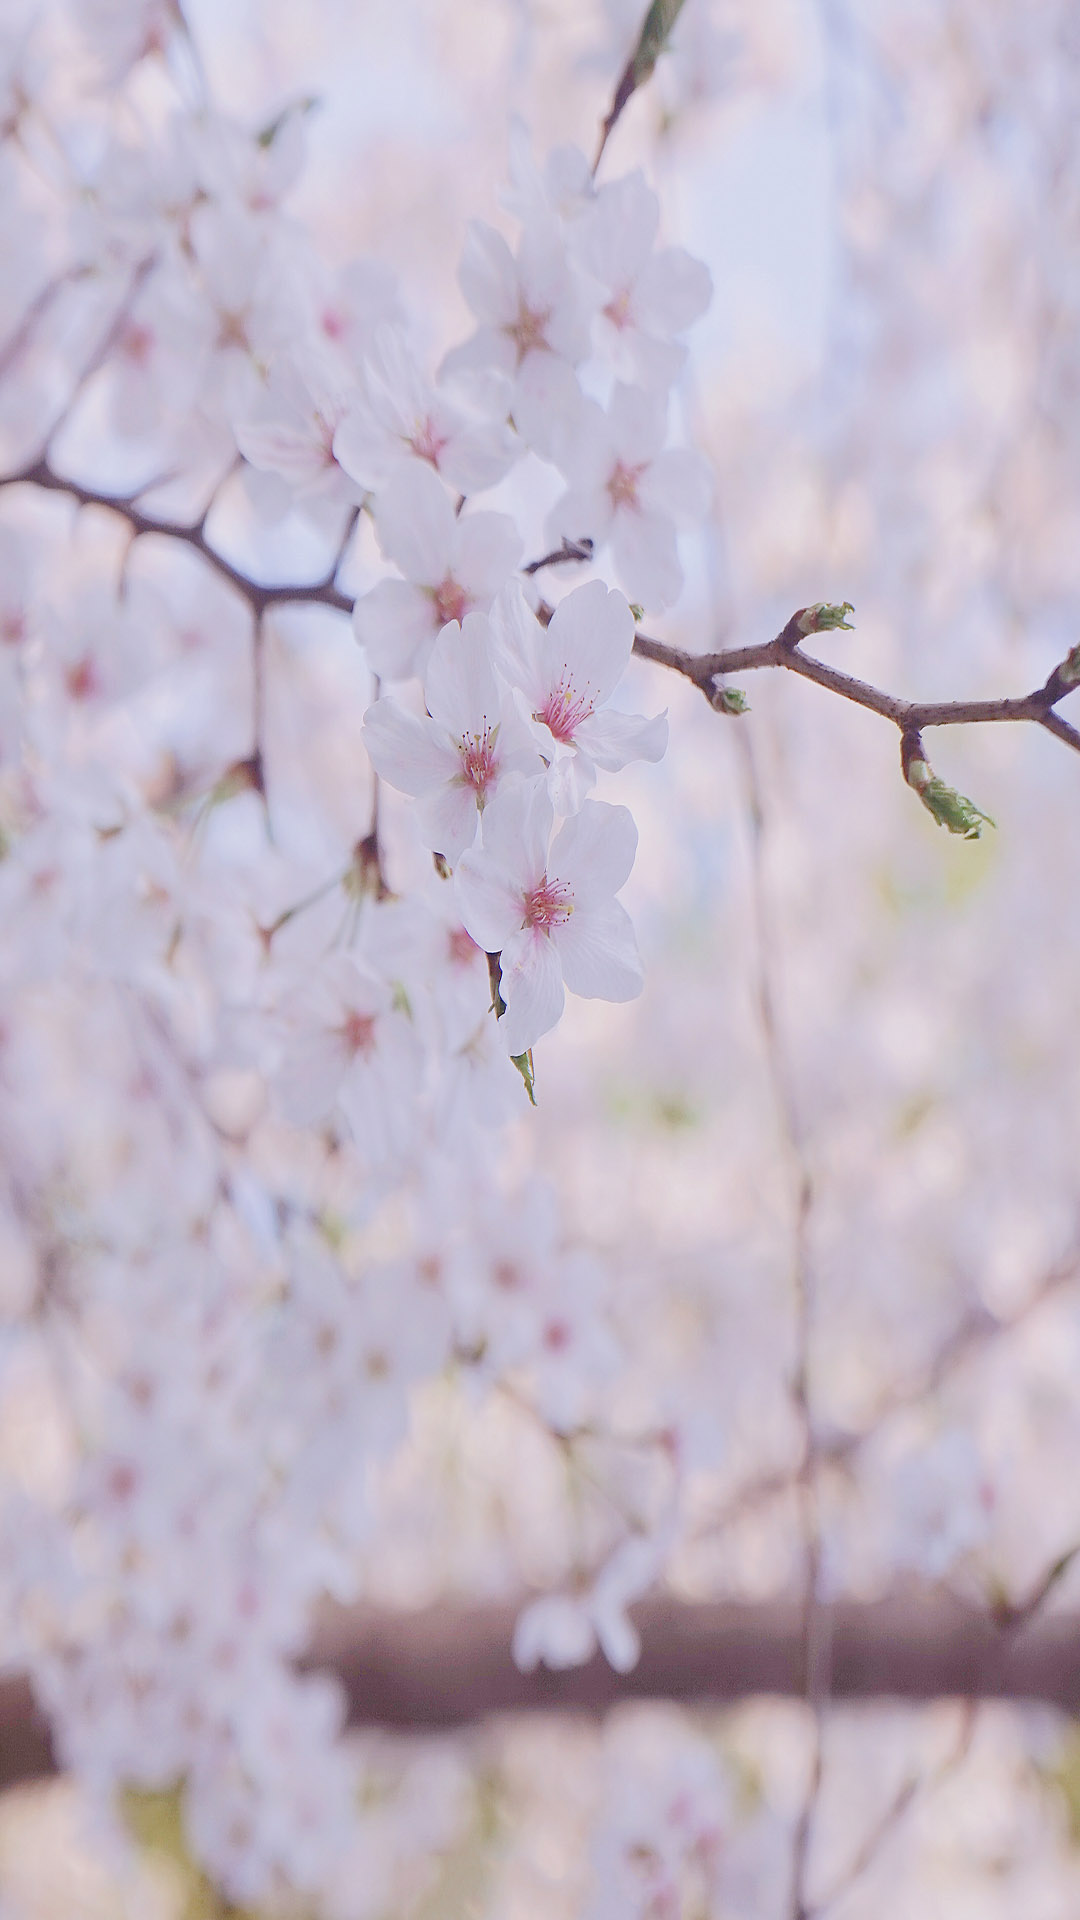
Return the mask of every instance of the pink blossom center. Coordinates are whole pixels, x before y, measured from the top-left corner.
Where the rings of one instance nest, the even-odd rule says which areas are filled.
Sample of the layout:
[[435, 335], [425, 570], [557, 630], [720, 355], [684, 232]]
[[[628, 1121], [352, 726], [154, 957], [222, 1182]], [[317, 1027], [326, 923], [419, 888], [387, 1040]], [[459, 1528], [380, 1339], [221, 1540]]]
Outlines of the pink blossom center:
[[549, 347], [546, 330], [551, 317], [551, 309], [539, 311], [531, 309], [521, 297], [516, 320], [503, 329], [515, 343], [519, 367], [529, 352]]
[[345, 318], [336, 308], [328, 307], [323, 310], [320, 321], [322, 330], [326, 337], [334, 341], [340, 340], [345, 336], [347, 329], [347, 323]]
[[447, 444], [447, 437], [439, 433], [430, 417], [428, 416], [418, 424], [409, 442], [414, 453], [420, 458], [428, 461], [437, 468], [441, 453]]
[[567, 677], [559, 682], [549, 695], [545, 704], [533, 717], [545, 724], [556, 739], [565, 743], [572, 741], [579, 726], [593, 714], [595, 704], [586, 692], [578, 692], [571, 679]]
[[571, 1338], [571, 1329], [565, 1320], [556, 1318], [549, 1321], [543, 1331], [543, 1344], [548, 1351], [554, 1353], [562, 1352], [569, 1346]]
[[370, 1054], [374, 1046], [376, 1021], [373, 1015], [364, 1014], [354, 1009], [349, 1011], [339, 1031], [346, 1051], [353, 1057]]
[[17, 645], [26, 637], [26, 622], [24, 614], [19, 609], [0, 615], [0, 644]]
[[81, 700], [89, 698], [99, 690], [100, 682], [95, 663], [91, 656], [87, 655], [79, 661], [72, 664], [65, 670], [64, 679], [69, 693], [74, 700]]
[[129, 320], [121, 331], [119, 346], [122, 354], [133, 366], [145, 367], [149, 361], [155, 338], [153, 330], [144, 324]]
[[627, 506], [636, 507], [638, 503], [637, 496], [638, 485], [645, 465], [628, 466], [620, 460], [615, 465], [607, 482], [607, 488], [614, 507]]
[[462, 766], [461, 779], [482, 800], [497, 774], [497, 758], [493, 733], [485, 726], [482, 733], [463, 736], [459, 743], [459, 750]]
[[549, 880], [546, 874], [541, 883], [524, 896], [524, 926], [548, 933], [554, 927], [564, 923], [573, 911], [573, 899], [569, 888], [565, 882]]
[[466, 592], [449, 574], [431, 593], [440, 626], [452, 621], [461, 621], [469, 608], [469, 601]]
[[602, 311], [615, 328], [621, 331], [626, 329], [631, 324], [630, 301], [629, 289], [622, 289], [614, 294]]

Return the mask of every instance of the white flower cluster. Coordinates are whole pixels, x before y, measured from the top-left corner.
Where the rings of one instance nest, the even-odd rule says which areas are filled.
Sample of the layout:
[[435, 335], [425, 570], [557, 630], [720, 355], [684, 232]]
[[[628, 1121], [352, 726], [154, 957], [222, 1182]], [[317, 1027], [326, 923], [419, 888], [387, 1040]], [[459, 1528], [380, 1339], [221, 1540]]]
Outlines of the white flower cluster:
[[[178, 10], [110, 1], [74, 10], [81, 40], [58, 8], [0, 45], [0, 213], [9, 268], [0, 291], [0, 458], [5, 477], [0, 538], [0, 1444], [0, 1660], [31, 1675], [66, 1763], [110, 1806], [120, 1783], [183, 1787], [189, 1844], [211, 1878], [238, 1904], [302, 1897], [330, 1917], [385, 1912], [464, 1815], [455, 1766], [365, 1795], [366, 1753], [339, 1740], [342, 1705], [330, 1680], [296, 1674], [320, 1596], [359, 1599], [388, 1555], [382, 1491], [426, 1385], [508, 1405], [557, 1445], [605, 1441], [620, 1346], [604, 1268], [566, 1240], [547, 1190], [505, 1173], [498, 1129], [526, 1106], [513, 1066], [559, 1019], [565, 991], [623, 1001], [640, 991], [641, 964], [620, 893], [637, 837], [628, 809], [591, 798], [599, 774], [663, 755], [667, 726], [611, 705], [634, 644], [629, 595], [662, 610], [681, 590], [676, 530], [705, 509], [705, 463], [664, 443], [684, 330], [708, 302], [706, 270], [657, 240], [658, 202], [640, 175], [597, 187], [581, 154], [559, 153], [543, 177], [515, 150], [516, 251], [488, 227], [469, 234], [461, 281], [478, 326], [431, 382], [420, 372], [391, 276], [367, 262], [331, 274], [282, 206], [303, 159], [302, 109], [253, 134], [211, 108]], [[650, 1507], [599, 1539], [601, 1640], [621, 1665], [635, 1657], [625, 1609], [661, 1568], [678, 1472], [662, 1444], [666, 1480]], [[517, 518], [474, 497], [546, 466], [566, 482], [546, 529], [558, 551], [611, 559], [620, 588], [592, 576], [550, 607], [535, 591]], [[585, 1658], [592, 1643], [558, 1598], [523, 1623], [522, 1660]], [[414, 803], [386, 849], [373, 773]], [[317, 553], [322, 587], [274, 588], [295, 552]], [[387, 567], [374, 582], [363, 542], [372, 526]], [[333, 617], [303, 626], [304, 601], [323, 599]]]

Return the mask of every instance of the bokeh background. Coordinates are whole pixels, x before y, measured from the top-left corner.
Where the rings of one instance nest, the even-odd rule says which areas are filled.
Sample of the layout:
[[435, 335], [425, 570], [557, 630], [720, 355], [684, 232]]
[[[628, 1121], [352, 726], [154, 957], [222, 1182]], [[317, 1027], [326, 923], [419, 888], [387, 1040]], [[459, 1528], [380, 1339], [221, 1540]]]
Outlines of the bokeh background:
[[[820, 1518], [825, 1593], [870, 1599], [929, 1580], [978, 1603], [1022, 1599], [1080, 1539], [1080, 1195], [1076, 1176], [1080, 1115], [1080, 762], [1033, 726], [965, 727], [927, 736], [936, 769], [994, 817], [977, 844], [948, 838], [903, 785], [893, 727], [780, 673], [747, 676], [748, 716], [726, 719], [661, 668], [634, 662], [625, 704], [672, 717], [668, 759], [623, 777], [642, 843], [627, 899], [647, 962], [646, 993], [630, 1008], [575, 1002], [540, 1054], [541, 1106], [515, 1126], [507, 1154], [554, 1181], [577, 1236], [609, 1262], [631, 1352], [625, 1408], [677, 1408], [690, 1436], [690, 1512], [667, 1578], [677, 1596], [763, 1600], [797, 1589], [803, 1552], [797, 1483], [800, 1439], [790, 1397], [796, 1276], [811, 1290], [810, 1381], [823, 1448]], [[655, 632], [694, 651], [766, 639], [808, 601], [851, 600], [856, 631], [817, 637], [824, 658], [900, 695], [944, 699], [1029, 691], [1076, 644], [1080, 565], [1080, 27], [1069, 0], [687, 1], [672, 51], [619, 123], [605, 167], [643, 166], [662, 197], [665, 234], [708, 262], [716, 290], [676, 398], [685, 433], [708, 454], [717, 487], [713, 520], [685, 549], [688, 590]], [[193, 0], [188, 12], [218, 99], [250, 124], [304, 95], [309, 164], [289, 204], [335, 262], [371, 254], [393, 266], [431, 364], [467, 327], [455, 270], [467, 219], [500, 221], [511, 116], [524, 120], [538, 153], [567, 140], [589, 148], [638, 23], [638, 4], [328, 0]], [[441, 1873], [385, 1913], [531, 1917], [628, 1911], [607, 1847], [630, 1794], [646, 1797], [679, 1768], [717, 1770], [732, 1809], [731, 1875], [718, 1908], [687, 1871], [681, 1920], [781, 1915], [812, 1730], [799, 1703], [755, 1700], [725, 1715], [629, 1708], [603, 1725], [510, 1720], [393, 1760], [415, 1782], [417, 1846], [441, 1847]], [[815, 1875], [834, 1917], [1067, 1920], [1080, 1906], [1080, 1759], [1069, 1720], [1049, 1708], [941, 1704], [829, 1710]], [[559, 1582], [581, 1547], [567, 1531], [562, 1462], [506, 1401], [472, 1413], [437, 1385], [419, 1398], [411, 1442], [393, 1466], [368, 1592], [390, 1607]], [[200, 1914], [183, 1868], [151, 1846], [137, 1866], [106, 1853], [85, 1828], [73, 1787], [13, 1790], [0, 1801], [0, 1912], [6, 1920]], [[269, 628], [269, 742], [295, 725], [302, 615]], [[8, 1406], [8, 1467], [33, 1439], [32, 1412]], [[863, 1863], [860, 1850], [909, 1778], [919, 1785]], [[1065, 1572], [1045, 1604], [1067, 1611], [1080, 1601], [1080, 1573]], [[374, 543], [357, 557], [358, 583], [376, 577]], [[390, 797], [388, 832], [407, 832]], [[585, 1499], [580, 1526], [603, 1534]]]

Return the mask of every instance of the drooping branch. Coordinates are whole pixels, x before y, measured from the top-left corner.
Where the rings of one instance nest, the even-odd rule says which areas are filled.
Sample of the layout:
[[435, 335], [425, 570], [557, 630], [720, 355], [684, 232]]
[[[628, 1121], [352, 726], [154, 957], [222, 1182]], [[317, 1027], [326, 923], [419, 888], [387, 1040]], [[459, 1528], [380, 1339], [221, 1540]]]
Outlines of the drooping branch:
[[[663, 1699], [701, 1708], [763, 1695], [803, 1698], [805, 1685], [804, 1619], [800, 1598], [759, 1605], [683, 1604], [671, 1599], [648, 1600], [631, 1610], [642, 1639], [642, 1657], [631, 1673], [619, 1674], [598, 1655], [581, 1668], [521, 1673], [511, 1658], [514, 1605], [462, 1608], [442, 1604], [414, 1614], [343, 1610], [326, 1617], [304, 1666], [334, 1672], [345, 1690], [349, 1723], [414, 1733], [469, 1727], [491, 1714], [544, 1712], [597, 1715], [627, 1700]], [[1015, 1627], [940, 1594], [917, 1591], [873, 1604], [838, 1603], [831, 1613], [831, 1698], [840, 1702], [888, 1698], [920, 1702], [946, 1698], [1040, 1701], [1072, 1713], [1080, 1709], [1080, 1618], [1070, 1613], [1030, 1619]], [[0, 1787], [46, 1775], [57, 1768], [46, 1727], [24, 1679], [0, 1683]]]

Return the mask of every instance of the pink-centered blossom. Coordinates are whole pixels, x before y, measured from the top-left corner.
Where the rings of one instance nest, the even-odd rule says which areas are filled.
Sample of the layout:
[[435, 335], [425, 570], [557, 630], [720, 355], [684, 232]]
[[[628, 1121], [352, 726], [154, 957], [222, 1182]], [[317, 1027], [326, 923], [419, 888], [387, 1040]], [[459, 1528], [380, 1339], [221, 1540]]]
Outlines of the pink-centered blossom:
[[355, 603], [353, 627], [373, 670], [384, 679], [401, 679], [424, 671], [436, 635], [449, 621], [462, 621], [469, 611], [487, 609], [521, 557], [521, 536], [514, 521], [505, 515], [486, 512], [458, 515], [435, 471], [418, 461], [410, 461], [393, 476], [378, 496], [374, 517], [383, 552], [405, 578], [383, 580]]
[[478, 221], [470, 223], [459, 274], [463, 293], [479, 324], [474, 335], [444, 358], [442, 377], [476, 384], [485, 378], [497, 393], [504, 418], [507, 413], [528, 445], [545, 456], [551, 451], [553, 429], [579, 396], [574, 368], [589, 355], [590, 291], [583, 277], [573, 268], [555, 221], [537, 219], [525, 228], [516, 257], [500, 233]]
[[666, 401], [622, 384], [616, 388], [607, 412], [592, 400], [583, 400], [571, 424], [559, 436], [556, 459], [570, 485], [549, 516], [548, 529], [552, 539], [590, 537], [598, 547], [609, 544], [617, 575], [629, 598], [656, 612], [675, 603], [684, 585], [675, 529], [698, 524], [708, 509], [711, 479], [703, 457], [686, 449], [666, 449]]
[[416, 815], [423, 843], [453, 863], [475, 840], [478, 819], [509, 772], [529, 774], [542, 772], [538, 749], [516, 709], [507, 687], [500, 683], [493, 668], [491, 623], [484, 614], [472, 613], [443, 627], [433, 648], [425, 681], [426, 718], [415, 718], [390, 696], [378, 700], [365, 715], [363, 740], [376, 771], [392, 785], [420, 800]]
[[503, 1037], [512, 1056], [527, 1050], [559, 1020], [564, 1004], [564, 986], [583, 997], [622, 1001], [636, 997], [644, 981], [630, 918], [614, 897], [632, 871], [638, 833], [628, 809], [590, 802], [564, 824], [552, 844], [553, 806], [542, 783], [510, 780], [484, 816], [483, 847], [464, 852], [455, 876], [465, 928], [485, 951], [502, 953]]
[[492, 623], [499, 645], [498, 663], [515, 688], [550, 771], [549, 784], [554, 805], [563, 813], [576, 812], [595, 782], [597, 768], [616, 772], [633, 759], [660, 760], [668, 744], [666, 714], [649, 719], [614, 711], [607, 705], [633, 653], [634, 622], [625, 595], [595, 580], [573, 590], [559, 604], [546, 627], [536, 618], [516, 583], [510, 582], [493, 604]]
[[711, 296], [711, 277], [706, 266], [679, 247], [655, 249], [660, 201], [638, 171], [602, 188], [575, 228], [571, 245], [572, 257], [605, 291], [596, 318], [596, 331], [621, 378], [637, 382], [654, 391], [664, 391], [678, 375], [686, 359], [686, 349], [675, 338], [705, 312]]
[[463, 409], [423, 378], [400, 328], [380, 327], [362, 366], [360, 390], [352, 399], [334, 435], [334, 455], [351, 478], [364, 489], [377, 490], [406, 461], [419, 460], [429, 463], [452, 488], [465, 495], [493, 486], [507, 473], [519, 450], [506, 425], [471, 420]]

